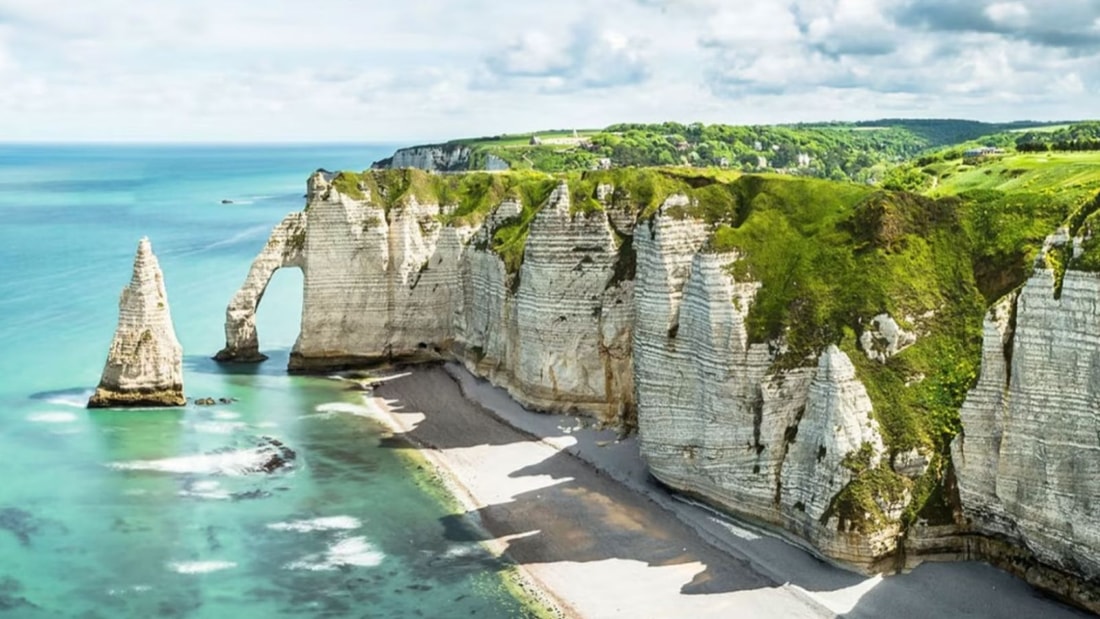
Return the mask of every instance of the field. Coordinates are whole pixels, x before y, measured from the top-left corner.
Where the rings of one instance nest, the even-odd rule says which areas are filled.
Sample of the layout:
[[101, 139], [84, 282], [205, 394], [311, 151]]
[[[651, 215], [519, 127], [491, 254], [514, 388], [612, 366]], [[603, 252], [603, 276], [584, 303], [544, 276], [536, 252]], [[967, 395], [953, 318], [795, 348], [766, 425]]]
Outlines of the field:
[[995, 156], [975, 162], [959, 160], [935, 163], [924, 168], [924, 172], [934, 176], [934, 186], [928, 193], [933, 196], [943, 196], [978, 190], [996, 190], [1008, 192], [1042, 193], [1059, 194], [1059, 198], [1068, 198], [1074, 201], [1082, 201], [1100, 191], [1100, 151], [1084, 152], [1062, 152], [1010, 154], [999, 157]]
[[[483, 146], [505, 148], [524, 147], [530, 145], [530, 141], [533, 135], [543, 139], [550, 138], [569, 138], [574, 136], [574, 130], [552, 130], [519, 134], [507, 134], [498, 136], [462, 139], [454, 140], [449, 143], [458, 143], [470, 146]], [[601, 129], [576, 129], [577, 137], [588, 137], [600, 133]]]

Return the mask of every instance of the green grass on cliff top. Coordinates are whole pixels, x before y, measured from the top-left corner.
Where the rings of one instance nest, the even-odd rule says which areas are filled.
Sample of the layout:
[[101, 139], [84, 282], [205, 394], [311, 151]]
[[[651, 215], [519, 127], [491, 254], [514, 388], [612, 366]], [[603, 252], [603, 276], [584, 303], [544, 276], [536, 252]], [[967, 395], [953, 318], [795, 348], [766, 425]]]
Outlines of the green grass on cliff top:
[[[858, 358], [855, 338], [874, 315], [887, 312], [907, 329], [919, 333], [918, 343], [883, 365], [858, 362], [889, 444], [898, 450], [918, 446], [938, 450], [958, 429], [957, 407], [977, 372], [982, 314], [990, 302], [1022, 283], [1044, 237], [1072, 213], [1072, 203], [1045, 199], [1042, 194], [971, 188], [959, 195], [937, 198], [880, 190], [870, 186], [776, 175], [741, 175], [735, 172], [684, 168], [644, 168], [552, 175], [530, 172], [482, 173], [439, 175], [413, 170], [378, 170], [338, 176], [338, 189], [354, 182], [355, 190], [390, 208], [413, 197], [420, 202], [449, 205], [441, 219], [451, 224], [478, 224], [505, 198], [521, 204], [521, 213], [494, 229], [488, 246], [500, 255], [510, 273], [518, 273], [531, 221], [558, 182], [567, 182], [575, 214], [610, 208], [625, 211], [642, 220], [653, 216], [667, 197], [678, 193], [691, 197], [691, 205], [669, 210], [672, 216], [702, 218], [714, 231], [706, 249], [715, 253], [737, 252], [744, 257], [729, 266], [735, 279], [762, 283], [747, 320], [750, 336], [756, 343], [784, 339], [788, 350], [776, 363], [786, 367], [809, 364], [826, 345], [839, 344]], [[595, 198], [600, 184], [614, 187], [606, 206]]]
[[[516, 282], [531, 221], [558, 183], [567, 182], [576, 215], [609, 208], [630, 213], [639, 220], [651, 218], [669, 195], [682, 194], [692, 199], [688, 206], [670, 209], [670, 216], [701, 218], [713, 227], [706, 251], [732, 254], [728, 270], [736, 280], [762, 283], [746, 320], [752, 342], [784, 341], [787, 350], [776, 359], [776, 368], [812, 365], [825, 346], [837, 343], [852, 360], [869, 395], [886, 444], [893, 454], [916, 447], [933, 455], [934, 463], [925, 477], [915, 483], [900, 478], [886, 467], [852, 469], [858, 479], [835, 499], [832, 512], [841, 514], [849, 526], [874, 528], [885, 520], [875, 498], [895, 496], [902, 487], [915, 495], [906, 519], [911, 522], [937, 492], [947, 461], [947, 445], [960, 429], [958, 409], [976, 379], [980, 357], [982, 317], [990, 302], [1024, 282], [1043, 239], [1063, 222], [1100, 231], [1100, 200], [1082, 208], [1093, 172], [1070, 164], [1058, 170], [1039, 164], [1020, 174], [1000, 170], [1025, 169], [1026, 160], [1016, 158], [999, 163], [991, 173], [955, 170], [967, 176], [939, 186], [941, 195], [927, 196], [815, 179], [684, 168], [642, 168], [552, 175], [524, 172], [436, 175], [414, 170], [378, 170], [338, 176], [337, 188], [369, 194], [388, 209], [414, 196], [420, 202], [446, 204], [444, 223], [478, 224], [504, 199], [518, 200], [522, 212], [493, 229], [488, 248], [499, 254]], [[885, 312], [918, 336], [916, 343], [884, 363], [868, 360], [856, 341], [869, 319]], [[1100, 241], [1094, 241], [1084, 256], [1100, 267]], [[595, 198], [601, 184], [614, 187], [605, 204]], [[1069, 183], [1066, 193], [1050, 191], [1060, 183]], [[1088, 157], [1073, 157], [1069, 163], [1084, 162]]]
[[1016, 153], [977, 161], [957, 160], [936, 163], [924, 170], [936, 178], [935, 187], [928, 191], [929, 195], [938, 196], [953, 195], [975, 190], [995, 190], [1013, 193], [1043, 193], [1053, 200], [1072, 199], [1079, 201], [1100, 191], [1100, 151], [1082, 152], [1056, 152]]

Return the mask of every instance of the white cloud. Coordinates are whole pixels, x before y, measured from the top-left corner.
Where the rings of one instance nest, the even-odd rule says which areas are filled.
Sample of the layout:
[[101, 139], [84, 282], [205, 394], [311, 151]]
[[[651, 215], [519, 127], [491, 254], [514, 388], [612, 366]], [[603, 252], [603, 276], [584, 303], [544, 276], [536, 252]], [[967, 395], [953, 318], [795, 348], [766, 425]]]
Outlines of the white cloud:
[[1021, 2], [1001, 2], [986, 6], [984, 12], [994, 23], [1001, 25], [1011, 27], [1020, 27], [1026, 24], [1030, 16], [1030, 12], [1026, 5]]
[[722, 0], [560, 0], [552, 6], [531, 2], [407, 0], [370, 6], [345, 0], [226, 2], [218, 0], [96, 0], [0, 0], [0, 135], [6, 139], [421, 140], [559, 126], [597, 126], [623, 121], [786, 122], [907, 115], [988, 118], [1056, 118], [1089, 116], [1100, 79], [1100, 6], [1093, 0], [973, 0], [802, 0], [732, 4]]
[[565, 31], [527, 31], [508, 44], [486, 55], [484, 69], [476, 85], [490, 89], [530, 88], [549, 93], [632, 85], [644, 82], [651, 75], [646, 56], [647, 41], [629, 37], [613, 29], [600, 28], [587, 21], [580, 21]]

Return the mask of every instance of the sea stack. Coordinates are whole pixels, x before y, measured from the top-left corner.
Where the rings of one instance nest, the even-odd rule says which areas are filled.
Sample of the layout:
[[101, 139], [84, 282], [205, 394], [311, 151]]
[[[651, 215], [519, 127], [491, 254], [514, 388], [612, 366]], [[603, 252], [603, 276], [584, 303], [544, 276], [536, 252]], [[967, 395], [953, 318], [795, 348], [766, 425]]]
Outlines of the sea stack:
[[182, 382], [182, 350], [174, 331], [161, 269], [147, 238], [141, 238], [135, 257], [131, 281], [122, 291], [119, 306], [119, 320], [99, 385], [88, 403], [88, 408], [129, 407], [157, 407], [180, 406], [185, 403]]

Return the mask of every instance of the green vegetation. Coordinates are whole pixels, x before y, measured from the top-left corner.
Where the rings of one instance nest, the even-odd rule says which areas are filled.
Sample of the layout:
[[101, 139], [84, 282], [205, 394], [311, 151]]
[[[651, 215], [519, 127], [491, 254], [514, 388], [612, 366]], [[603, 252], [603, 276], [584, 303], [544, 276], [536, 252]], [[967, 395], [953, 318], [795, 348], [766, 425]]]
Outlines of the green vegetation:
[[[432, 174], [414, 170], [378, 170], [337, 175], [334, 186], [351, 197], [366, 197], [387, 209], [410, 199], [443, 205], [442, 223], [480, 225], [496, 205], [509, 198], [519, 203], [519, 213], [490, 229], [482, 247], [499, 254], [516, 287], [531, 223], [557, 185], [566, 183], [575, 217], [609, 208], [629, 213], [639, 220], [651, 218], [670, 195], [685, 195], [688, 203], [669, 210], [670, 216], [700, 218], [713, 228], [705, 251], [739, 255], [728, 267], [735, 279], [761, 282], [746, 321], [751, 342], [785, 341], [787, 351], [775, 360], [776, 369], [807, 365], [830, 343], [846, 351], [867, 391], [890, 455], [916, 448], [933, 459], [926, 474], [915, 482], [896, 475], [886, 461], [874, 467], [862, 451], [846, 463], [855, 477], [829, 508], [850, 528], [869, 531], [886, 522], [880, 503], [898, 501], [906, 491], [914, 497], [902, 521], [948, 513], [941, 482], [950, 465], [948, 444], [961, 428], [957, 410], [978, 376], [982, 317], [988, 305], [1026, 281], [1045, 237], [1062, 224], [1085, 238], [1082, 255], [1073, 260], [1069, 245], [1047, 254], [1046, 261], [1059, 275], [1069, 269], [1100, 271], [1100, 152], [1003, 153], [963, 159], [966, 144], [923, 155], [916, 162], [892, 167], [885, 163], [940, 140], [975, 137], [993, 126], [981, 124], [898, 123], [880, 126], [832, 125], [760, 129], [694, 125], [618, 126], [587, 134], [592, 155], [635, 156], [644, 164], [673, 146], [681, 160], [707, 162], [743, 147], [745, 140], [787, 140], [796, 149], [827, 161], [834, 150], [854, 160], [834, 163], [841, 174], [810, 166], [799, 174], [746, 174], [740, 169], [677, 166], [589, 171], [541, 172], [521, 169], [500, 173]], [[883, 363], [868, 359], [857, 342], [869, 319], [888, 312], [905, 329], [918, 334], [917, 342]], [[535, 162], [529, 150], [563, 147], [531, 144], [528, 135], [469, 144], [476, 149], [510, 149]], [[610, 285], [633, 278], [636, 265], [633, 238], [619, 233], [620, 256]], [[873, 169], [882, 186], [808, 178], [811, 174], [867, 180]], [[1004, 132], [976, 142], [1010, 147], [1021, 134]], [[610, 194], [598, 195], [600, 186], [612, 186]], [[706, 143], [720, 140], [727, 150]]]
[[1018, 137], [1015, 146], [1021, 152], [1068, 151], [1095, 151], [1100, 150], [1100, 122], [1093, 121], [1060, 126], [1044, 130], [1029, 130]]
[[[718, 167], [750, 172], [780, 171], [795, 175], [863, 182], [879, 182], [893, 165], [934, 149], [982, 138], [991, 145], [1011, 146], [1020, 138], [1019, 129], [1042, 130], [1033, 123], [997, 124], [945, 119], [889, 119], [862, 123], [836, 123], [759, 126], [705, 125], [700, 123], [618, 124], [602, 130], [552, 131], [455, 140], [434, 146], [442, 148], [469, 147], [472, 153], [466, 167], [472, 170], [485, 169], [491, 156], [504, 161], [512, 170], [531, 170], [554, 173], [583, 171], [608, 166], [615, 168], [665, 166]], [[388, 165], [388, 159], [378, 165]]]
[[865, 534], [874, 532], [888, 522], [879, 503], [892, 504], [899, 504], [905, 499], [905, 495], [912, 485], [910, 481], [894, 472], [884, 463], [872, 468], [871, 463], [874, 447], [869, 443], [864, 443], [859, 451], [849, 454], [842, 464], [853, 473], [854, 479], [839, 493], [835, 496], [830, 506], [821, 517], [822, 525], [837, 515], [840, 528], [847, 531], [857, 531]]

